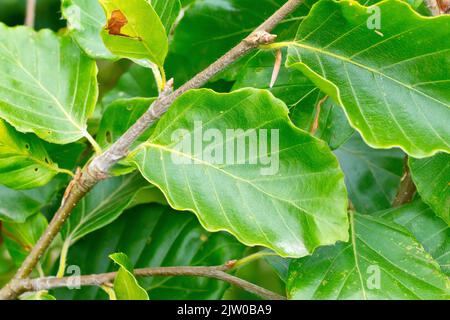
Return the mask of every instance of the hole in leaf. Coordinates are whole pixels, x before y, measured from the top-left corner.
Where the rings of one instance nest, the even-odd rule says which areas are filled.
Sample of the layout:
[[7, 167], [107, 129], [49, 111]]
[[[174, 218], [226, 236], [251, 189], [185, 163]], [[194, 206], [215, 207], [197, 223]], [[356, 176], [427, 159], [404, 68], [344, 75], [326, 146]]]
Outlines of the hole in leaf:
[[35, 168], [34, 171], [37, 172], [40, 170], [37, 168]]
[[30, 146], [27, 142], [27, 144], [25, 144], [25, 148], [28, 150], [30, 150]]
[[48, 158], [46, 157], [45, 156], [44, 161], [48, 164], [50, 164], [50, 162]]

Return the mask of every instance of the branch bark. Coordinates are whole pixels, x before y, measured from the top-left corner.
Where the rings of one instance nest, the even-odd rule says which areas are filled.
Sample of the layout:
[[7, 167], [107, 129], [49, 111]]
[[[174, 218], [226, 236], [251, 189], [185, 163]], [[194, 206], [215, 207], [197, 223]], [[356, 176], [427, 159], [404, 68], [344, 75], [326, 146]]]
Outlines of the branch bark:
[[32, 28], [34, 27], [35, 19], [36, 1], [37, 0], [27, 0], [26, 7], [25, 25]]
[[[227, 282], [265, 299], [270, 300], [286, 300], [286, 298], [280, 295], [239, 278], [224, 272], [232, 269], [232, 265], [224, 265], [226, 266], [208, 267], [170, 267], [154, 268], [136, 269], [134, 273], [137, 277], [172, 276], [191, 276], [211, 278]], [[115, 271], [110, 273], [98, 274], [75, 277], [56, 278], [52, 277], [33, 279], [14, 280], [11, 284], [16, 292], [21, 292], [38, 291], [69, 287], [76, 285], [83, 286], [99, 286], [113, 282], [117, 274]]]
[[74, 208], [83, 197], [100, 181], [107, 178], [110, 168], [128, 154], [130, 146], [157, 120], [165, 113], [176, 99], [188, 90], [199, 88], [215, 75], [222, 71], [238, 59], [259, 46], [273, 42], [277, 36], [269, 34], [284, 18], [295, 10], [303, 0], [289, 0], [278, 10], [240, 43], [203, 71], [198, 74], [174, 92], [167, 94], [171, 90], [164, 90], [163, 94], [156, 100], [145, 114], [122, 136], [106, 151], [92, 160], [72, 181], [67, 190], [67, 194], [57, 212], [46, 230], [28, 256], [10, 283], [0, 290], [0, 299], [16, 299], [21, 292], [17, 292], [12, 284], [17, 280], [27, 278], [31, 273], [41, 257], [56, 236]]

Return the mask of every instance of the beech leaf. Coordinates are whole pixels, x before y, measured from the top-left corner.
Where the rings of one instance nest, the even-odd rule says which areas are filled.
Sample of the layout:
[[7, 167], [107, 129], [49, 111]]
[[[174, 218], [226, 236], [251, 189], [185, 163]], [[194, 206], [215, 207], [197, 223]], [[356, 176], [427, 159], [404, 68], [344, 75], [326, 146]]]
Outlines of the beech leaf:
[[[296, 128], [289, 120], [287, 106], [265, 90], [245, 89], [226, 94], [217, 94], [209, 89], [190, 91], [178, 98], [158, 124], [149, 140], [134, 151], [129, 158], [139, 169], [146, 179], [163, 191], [173, 208], [194, 212], [208, 231], [227, 230], [248, 246], [262, 245], [272, 249], [282, 256], [298, 257], [310, 254], [319, 246], [348, 239], [347, 208], [347, 197], [342, 174], [336, 159], [325, 143]], [[200, 145], [204, 133], [212, 135], [212, 139]], [[260, 145], [260, 152], [250, 153], [256, 148]], [[256, 141], [258, 133], [261, 141]], [[244, 145], [238, 145], [244, 139]], [[187, 145], [195, 148], [183, 148]]]
[[315, 5], [309, 15], [301, 24], [295, 41], [287, 44], [289, 48], [288, 66], [300, 70], [312, 80], [319, 88], [343, 106], [352, 126], [358, 130], [369, 145], [376, 148], [400, 147], [413, 157], [421, 158], [431, 156], [441, 151], [450, 153], [450, 91], [448, 87], [450, 76], [448, 71], [450, 43], [447, 39], [450, 26], [450, 16], [444, 15], [439, 17], [429, 18], [420, 16], [407, 4], [401, 1], [391, 0], [376, 4], [382, 18], [380, 31], [369, 23], [374, 19], [372, 11], [354, 1], [321, 1]]

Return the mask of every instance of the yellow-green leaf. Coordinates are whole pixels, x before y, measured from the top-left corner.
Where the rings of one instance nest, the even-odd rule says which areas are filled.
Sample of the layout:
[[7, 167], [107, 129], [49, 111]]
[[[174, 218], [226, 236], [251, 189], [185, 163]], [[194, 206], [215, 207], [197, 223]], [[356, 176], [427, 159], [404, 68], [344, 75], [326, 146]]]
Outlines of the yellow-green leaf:
[[109, 256], [114, 262], [120, 266], [119, 270], [117, 273], [114, 283], [114, 290], [117, 300], [149, 300], [148, 294], [139, 284], [133, 274], [133, 266], [129, 258], [123, 253], [116, 253]]
[[25, 27], [18, 27], [10, 28], [0, 23], [0, 117], [8, 122], [21, 132], [33, 132], [41, 138], [49, 142], [64, 144], [76, 141], [84, 137], [93, 142], [92, 138], [87, 131], [87, 119], [92, 113], [96, 103], [98, 90], [97, 85], [97, 68], [95, 62], [83, 53], [70, 37], [59, 37], [49, 30], [44, 30], [37, 32]]
[[148, 60], [161, 67], [164, 63], [165, 58], [168, 50], [168, 41], [165, 29], [158, 15], [155, 11], [150, 3], [145, 0], [99, 0], [105, 11], [107, 19], [107, 25], [103, 29], [101, 34], [106, 47], [114, 54], [121, 57], [143, 60]]

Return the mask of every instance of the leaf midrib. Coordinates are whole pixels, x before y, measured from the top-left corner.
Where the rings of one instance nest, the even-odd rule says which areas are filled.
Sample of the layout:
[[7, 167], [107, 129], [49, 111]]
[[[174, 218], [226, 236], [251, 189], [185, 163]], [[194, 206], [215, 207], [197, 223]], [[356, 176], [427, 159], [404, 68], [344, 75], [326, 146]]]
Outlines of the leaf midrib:
[[250, 181], [235, 175], [227, 171], [213, 165], [207, 162], [196, 158], [191, 155], [160, 145], [149, 142], [145, 142], [138, 150], [134, 151], [137, 152], [141, 149], [143, 149], [146, 147], [153, 148], [184, 157], [192, 160], [193, 161], [212, 168], [234, 179], [242, 182], [251, 186], [257, 190], [270, 197], [276, 200], [287, 203], [293, 206], [307, 215], [314, 219], [316, 219], [328, 225], [328, 220], [323, 219], [318, 215], [314, 215], [292, 201], [287, 199], [283, 199], [264, 190]]

